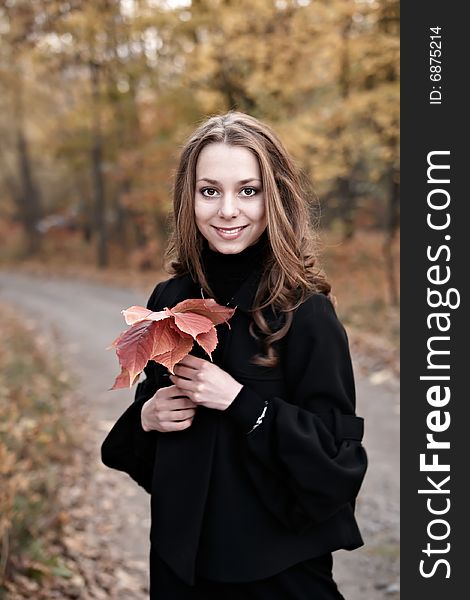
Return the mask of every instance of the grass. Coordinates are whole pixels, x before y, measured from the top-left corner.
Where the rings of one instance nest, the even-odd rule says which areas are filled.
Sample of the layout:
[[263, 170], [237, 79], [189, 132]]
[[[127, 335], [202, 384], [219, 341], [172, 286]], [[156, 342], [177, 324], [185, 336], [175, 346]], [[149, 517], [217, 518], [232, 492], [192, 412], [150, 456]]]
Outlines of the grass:
[[52, 355], [46, 347], [45, 341], [17, 316], [11, 308], [0, 305], [0, 335], [2, 342], [0, 353], [0, 599], [18, 575], [35, 581], [59, 572], [65, 577], [60, 555], [54, 553], [54, 541], [60, 536], [62, 517], [61, 508], [56, 501], [61, 484], [62, 467], [73, 462], [74, 453], [80, 446], [80, 436], [75, 424], [70, 422], [62, 401], [72, 385], [57, 356]]

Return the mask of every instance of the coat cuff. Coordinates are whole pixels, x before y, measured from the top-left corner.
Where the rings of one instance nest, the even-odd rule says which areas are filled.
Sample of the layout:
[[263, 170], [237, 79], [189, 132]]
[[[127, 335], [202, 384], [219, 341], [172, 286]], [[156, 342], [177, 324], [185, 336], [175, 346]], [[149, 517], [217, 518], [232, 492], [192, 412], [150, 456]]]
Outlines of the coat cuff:
[[238, 424], [246, 433], [250, 433], [253, 428], [257, 425], [259, 419], [265, 411], [267, 402], [262, 399], [255, 391], [243, 385], [240, 391], [230, 405], [223, 411]]

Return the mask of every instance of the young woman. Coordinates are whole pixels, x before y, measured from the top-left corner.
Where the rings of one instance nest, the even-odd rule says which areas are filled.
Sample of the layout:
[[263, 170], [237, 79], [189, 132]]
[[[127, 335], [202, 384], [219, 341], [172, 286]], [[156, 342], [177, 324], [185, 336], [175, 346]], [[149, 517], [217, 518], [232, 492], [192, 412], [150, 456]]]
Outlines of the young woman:
[[355, 387], [346, 333], [336, 315], [330, 295], [330, 285], [316, 264], [314, 234], [309, 219], [308, 198], [295, 165], [274, 132], [258, 119], [235, 111], [208, 119], [193, 134], [183, 148], [174, 186], [174, 229], [167, 252], [173, 276], [157, 285], [146, 306], [156, 312], [188, 298], [213, 297], [219, 303], [236, 308], [228, 326], [218, 326], [218, 344], [211, 359], [198, 347], [176, 365], [173, 376], [164, 367], [151, 360], [145, 369], [146, 379], [138, 384], [135, 400], [114, 427], [103, 444], [102, 459], [108, 466], [126, 471], [151, 494], [150, 598], [158, 600], [198, 599], [335, 600], [343, 599], [332, 577], [332, 552], [341, 548], [352, 550], [363, 544], [354, 515], [355, 502], [368, 462], [362, 444], [362, 419], [355, 416]]

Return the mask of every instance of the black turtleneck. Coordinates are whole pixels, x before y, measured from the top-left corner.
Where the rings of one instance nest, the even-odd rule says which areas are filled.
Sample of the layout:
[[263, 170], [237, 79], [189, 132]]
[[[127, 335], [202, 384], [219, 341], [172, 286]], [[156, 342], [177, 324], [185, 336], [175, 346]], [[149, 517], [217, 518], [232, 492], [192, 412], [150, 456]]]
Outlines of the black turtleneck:
[[252, 272], [256, 268], [261, 268], [266, 257], [266, 253], [268, 246], [268, 239], [267, 232], [265, 229], [255, 244], [249, 246], [242, 251], [236, 254], [226, 254], [210, 249], [206, 239], [203, 240], [203, 245], [201, 257], [202, 263], [207, 280], [214, 293], [216, 301], [222, 304], [227, 304], [231, 299], [242, 283]]

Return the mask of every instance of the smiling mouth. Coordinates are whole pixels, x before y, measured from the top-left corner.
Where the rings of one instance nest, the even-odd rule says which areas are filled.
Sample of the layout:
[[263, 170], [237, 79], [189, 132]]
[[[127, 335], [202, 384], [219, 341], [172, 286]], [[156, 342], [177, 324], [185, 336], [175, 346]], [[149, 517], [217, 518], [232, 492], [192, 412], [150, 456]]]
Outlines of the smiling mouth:
[[225, 232], [236, 232], [240, 231], [249, 225], [243, 225], [245, 226], [227, 228], [219, 227], [214, 226], [215, 229]]

